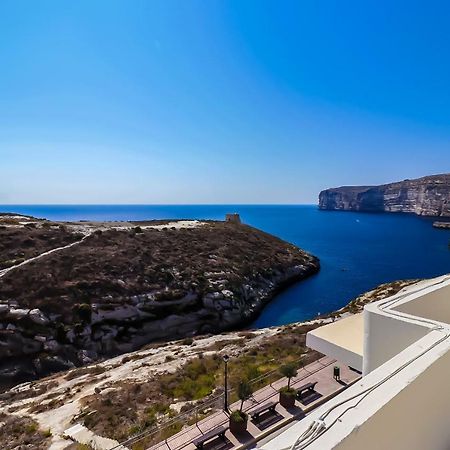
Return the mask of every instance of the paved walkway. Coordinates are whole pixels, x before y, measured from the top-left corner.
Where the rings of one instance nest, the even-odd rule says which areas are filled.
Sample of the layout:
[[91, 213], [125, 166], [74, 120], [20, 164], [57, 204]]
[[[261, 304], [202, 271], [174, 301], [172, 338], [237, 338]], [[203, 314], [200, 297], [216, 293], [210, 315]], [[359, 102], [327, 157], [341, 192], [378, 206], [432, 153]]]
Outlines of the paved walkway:
[[76, 442], [87, 445], [95, 449], [108, 449], [127, 450], [126, 447], [121, 446], [117, 441], [111, 439], [98, 436], [84, 426], [80, 424], [76, 424], [64, 432], [64, 435], [70, 438]]
[[[302, 402], [296, 401], [295, 407], [289, 410], [278, 404], [274, 413], [268, 413], [261, 415], [261, 419], [256, 424], [249, 419], [247, 432], [238, 438], [228, 431], [226, 433], [226, 442], [219, 439], [211, 441], [205, 445], [204, 449], [237, 449], [244, 448], [265, 437], [294, 420], [301, 420], [305, 415], [328, 399], [345, 389], [347, 385], [358, 379], [360, 375], [347, 367], [328, 357], [324, 357], [297, 371], [297, 376], [291, 380], [291, 386], [295, 389], [308, 382], [317, 382], [314, 391], [303, 396]], [[165, 441], [153, 446], [148, 450], [195, 450], [193, 440], [221, 425], [228, 426], [229, 417], [224, 411], [218, 411], [197, 423], [184, 429]], [[248, 412], [257, 406], [272, 401], [278, 401], [278, 390], [287, 384], [287, 379], [283, 378], [255, 392], [252, 398], [244, 403], [244, 410]], [[333, 377], [333, 368], [337, 364], [341, 369], [341, 381], [337, 382]], [[231, 405], [230, 410], [235, 410], [239, 408], [241, 402], [237, 402]]]

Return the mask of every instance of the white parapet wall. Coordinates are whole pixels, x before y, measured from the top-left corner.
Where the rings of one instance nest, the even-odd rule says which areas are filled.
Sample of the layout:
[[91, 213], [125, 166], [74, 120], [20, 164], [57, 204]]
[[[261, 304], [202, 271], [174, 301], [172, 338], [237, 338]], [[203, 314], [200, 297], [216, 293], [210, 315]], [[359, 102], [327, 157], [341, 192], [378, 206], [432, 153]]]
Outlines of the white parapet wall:
[[262, 446], [266, 450], [326, 450], [330, 449], [349, 450], [377, 450], [381, 448], [400, 450], [421, 449], [450, 450], [450, 427], [447, 420], [450, 415], [450, 385], [448, 381], [450, 372], [450, 277], [449, 275], [411, 285], [390, 298], [366, 306], [364, 312], [364, 348], [363, 357], [364, 375], [361, 380]]
[[430, 327], [412, 320], [399, 321], [398, 318], [391, 316], [383, 311], [378, 309], [376, 305], [367, 305], [364, 314], [364, 334], [363, 367], [363, 375], [366, 375], [381, 365], [424, 336], [430, 331]]
[[406, 288], [390, 298], [385, 300], [366, 305], [364, 309], [364, 339], [363, 362], [363, 375], [366, 375], [427, 334], [440, 323], [450, 323], [450, 277], [440, 277], [436, 279], [427, 280]]
[[[343, 438], [339, 444], [330, 447], [342, 450], [352, 450], [356, 449], [373, 450], [384, 449], [407, 450], [415, 449], [446, 450], [450, 449], [450, 428], [447, 420], [450, 415], [450, 384], [447, 377], [450, 372], [450, 342], [448, 337], [439, 347], [432, 350], [429, 355], [391, 381], [391, 391], [397, 387], [397, 392], [390, 396], [388, 390], [379, 389], [377, 397], [368, 398], [360, 404], [359, 412], [362, 416], [363, 406], [372, 404], [371, 415], [362, 422]], [[419, 342], [408, 353], [412, 354], [427, 345], [428, 336]], [[384, 394], [389, 400], [378, 409], [377, 403]], [[356, 422], [358, 419], [355, 415], [351, 420]], [[394, 366], [390, 364], [390, 370], [395, 371]], [[384, 367], [380, 367], [382, 373]]]

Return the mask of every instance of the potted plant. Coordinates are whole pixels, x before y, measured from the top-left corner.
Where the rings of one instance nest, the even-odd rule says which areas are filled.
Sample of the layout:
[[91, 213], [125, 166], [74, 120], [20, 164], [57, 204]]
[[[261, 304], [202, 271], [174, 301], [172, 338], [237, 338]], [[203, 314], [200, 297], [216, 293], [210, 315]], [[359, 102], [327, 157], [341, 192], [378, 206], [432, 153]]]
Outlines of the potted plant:
[[238, 387], [238, 396], [241, 401], [241, 404], [239, 410], [233, 411], [230, 415], [230, 420], [229, 427], [232, 434], [238, 434], [246, 431], [247, 427], [248, 416], [243, 410], [243, 406], [245, 401], [249, 399], [253, 393], [251, 385], [247, 381], [242, 381]]
[[280, 398], [279, 396], [279, 401], [282, 406], [286, 408], [292, 408], [295, 404], [296, 393], [297, 394], [296, 390], [290, 387], [291, 379], [297, 375], [297, 370], [294, 364], [287, 364], [280, 367], [280, 373], [288, 379], [287, 385], [279, 390]]

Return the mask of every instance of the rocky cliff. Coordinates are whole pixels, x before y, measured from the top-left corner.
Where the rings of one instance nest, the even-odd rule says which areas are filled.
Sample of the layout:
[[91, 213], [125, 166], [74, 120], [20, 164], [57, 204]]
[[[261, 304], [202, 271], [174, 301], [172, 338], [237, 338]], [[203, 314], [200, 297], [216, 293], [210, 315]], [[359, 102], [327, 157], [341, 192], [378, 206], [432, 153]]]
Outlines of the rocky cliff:
[[450, 216], [450, 174], [442, 174], [376, 186], [346, 186], [324, 190], [319, 194], [319, 208], [325, 210], [338, 210], [380, 212], [400, 212], [413, 213], [425, 216]]
[[149, 342], [175, 339], [198, 334], [215, 333], [242, 326], [255, 318], [265, 304], [283, 287], [316, 272], [319, 268], [318, 259], [300, 249], [275, 237], [249, 226], [225, 222], [205, 222], [191, 221], [127, 223], [56, 223], [3, 215], [0, 219], [0, 344], [0, 384], [4, 386], [66, 368], [85, 364], [106, 357], [134, 350]]

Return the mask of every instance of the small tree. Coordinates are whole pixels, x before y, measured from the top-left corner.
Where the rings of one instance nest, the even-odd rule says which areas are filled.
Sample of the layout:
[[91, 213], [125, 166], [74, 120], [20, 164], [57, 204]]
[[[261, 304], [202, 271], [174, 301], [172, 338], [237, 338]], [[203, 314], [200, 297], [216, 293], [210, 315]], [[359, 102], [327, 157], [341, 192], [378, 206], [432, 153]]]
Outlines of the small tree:
[[285, 365], [280, 367], [279, 371], [283, 376], [287, 377], [288, 380], [287, 389], [290, 389], [290, 385], [291, 379], [297, 375], [297, 369], [295, 365], [291, 363]]
[[239, 410], [234, 410], [230, 415], [229, 427], [232, 434], [238, 434], [244, 432], [247, 428], [248, 415], [243, 411], [244, 402], [250, 398], [253, 392], [252, 387], [247, 381], [241, 381], [238, 386], [237, 390], [237, 394], [241, 402]]
[[238, 393], [237, 391], [238, 396], [241, 401], [240, 409], [239, 410], [241, 414], [242, 412], [243, 406], [245, 401], [249, 399], [252, 395], [253, 393], [252, 386], [246, 381], [241, 381], [238, 387]]

